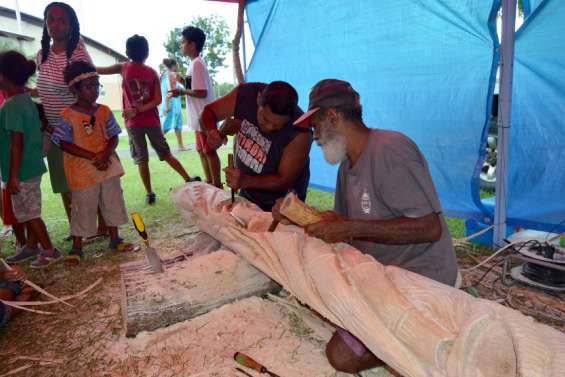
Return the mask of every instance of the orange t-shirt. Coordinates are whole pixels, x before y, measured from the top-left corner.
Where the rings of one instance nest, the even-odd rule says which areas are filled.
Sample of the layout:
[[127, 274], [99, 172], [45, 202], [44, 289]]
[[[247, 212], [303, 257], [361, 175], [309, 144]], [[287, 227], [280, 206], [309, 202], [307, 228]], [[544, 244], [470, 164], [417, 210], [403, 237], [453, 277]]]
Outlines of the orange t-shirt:
[[[72, 143], [86, 150], [96, 153], [100, 152], [104, 150], [110, 138], [107, 132], [107, 125], [110, 120], [114, 118], [109, 107], [99, 104], [97, 109], [92, 115], [75, 110], [71, 107], [66, 108], [61, 114], [63, 123], [71, 127], [72, 139]], [[108, 169], [103, 171], [99, 170], [93, 165], [92, 161], [66, 153], [64, 153], [64, 168], [69, 188], [73, 191], [84, 189], [92, 186], [111, 177], [121, 176], [125, 173], [118, 157], [114, 152], [110, 158], [110, 163]]]

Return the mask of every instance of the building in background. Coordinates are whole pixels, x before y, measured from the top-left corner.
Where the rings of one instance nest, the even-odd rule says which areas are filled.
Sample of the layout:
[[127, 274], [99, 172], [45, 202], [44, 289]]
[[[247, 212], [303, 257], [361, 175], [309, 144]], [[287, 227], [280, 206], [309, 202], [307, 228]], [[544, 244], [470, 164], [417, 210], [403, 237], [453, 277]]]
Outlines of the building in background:
[[[20, 13], [21, 17], [21, 31], [19, 30], [16, 18], [16, 12], [12, 9], [0, 6], [0, 49], [9, 48], [18, 50], [30, 58], [35, 59], [36, 54], [41, 47], [41, 39], [43, 32], [43, 19], [24, 13]], [[106, 66], [118, 63], [127, 60], [127, 57], [97, 41], [82, 35], [85, 45], [96, 66]], [[112, 109], [117, 110], [122, 108], [121, 75], [100, 76], [102, 87], [99, 102], [108, 106]]]

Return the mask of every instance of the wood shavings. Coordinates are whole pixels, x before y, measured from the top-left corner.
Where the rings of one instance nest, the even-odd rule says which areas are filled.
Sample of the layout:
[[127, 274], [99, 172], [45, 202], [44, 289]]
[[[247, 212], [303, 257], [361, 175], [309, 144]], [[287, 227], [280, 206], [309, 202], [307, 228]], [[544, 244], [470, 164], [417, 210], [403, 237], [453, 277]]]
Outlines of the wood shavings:
[[5, 377], [9, 376], [14, 375], [21, 372], [33, 367], [35, 365], [31, 364], [29, 364], [24, 366], [23, 366], [10, 371], [1, 375], [0, 376], [1, 377]]
[[[237, 351], [243, 352], [259, 360], [271, 370], [281, 376], [306, 377], [316, 376], [323, 377], [346, 376], [338, 373], [329, 365], [324, 352], [325, 345], [309, 336], [298, 336], [291, 330], [292, 318], [287, 309], [274, 302], [256, 297], [251, 297], [221, 307], [199, 317], [162, 329], [149, 333], [141, 333], [134, 339], [122, 340], [120, 344], [110, 349], [110, 355], [120, 359], [118, 371], [135, 369], [141, 372], [137, 376], [238, 376], [234, 369], [233, 354]], [[385, 371], [378, 371], [370, 376], [390, 376]], [[306, 320], [300, 325], [305, 329]], [[249, 372], [254, 376], [260, 376], [253, 372]]]

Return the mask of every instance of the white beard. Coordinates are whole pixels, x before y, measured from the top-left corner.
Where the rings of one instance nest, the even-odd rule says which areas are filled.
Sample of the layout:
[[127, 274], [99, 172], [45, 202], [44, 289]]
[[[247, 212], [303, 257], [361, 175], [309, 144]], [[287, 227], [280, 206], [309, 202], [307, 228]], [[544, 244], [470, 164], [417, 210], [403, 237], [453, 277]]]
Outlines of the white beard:
[[320, 142], [323, 152], [325, 160], [332, 165], [340, 163], [347, 159], [347, 152], [345, 138], [343, 135], [338, 134], [334, 132], [325, 131], [321, 133]]

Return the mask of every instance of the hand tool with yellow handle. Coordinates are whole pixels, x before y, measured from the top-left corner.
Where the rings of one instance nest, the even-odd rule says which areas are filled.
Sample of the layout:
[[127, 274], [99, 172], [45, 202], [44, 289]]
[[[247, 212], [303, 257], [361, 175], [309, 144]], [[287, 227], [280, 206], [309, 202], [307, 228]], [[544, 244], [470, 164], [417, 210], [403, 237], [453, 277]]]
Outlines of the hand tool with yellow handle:
[[134, 211], [131, 215], [133, 223], [135, 228], [146, 245], [145, 252], [147, 259], [152, 271], [155, 273], [160, 273], [164, 272], [162, 265], [162, 261], [154, 248], [150, 246], [149, 241], [148, 235], [143, 221], [140, 214]]
[[234, 355], [234, 360], [241, 365], [254, 370], [260, 373], [266, 373], [272, 377], [280, 377], [280, 376], [270, 371], [264, 366], [259, 363], [250, 357], [240, 352], [236, 352]]

